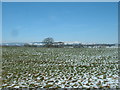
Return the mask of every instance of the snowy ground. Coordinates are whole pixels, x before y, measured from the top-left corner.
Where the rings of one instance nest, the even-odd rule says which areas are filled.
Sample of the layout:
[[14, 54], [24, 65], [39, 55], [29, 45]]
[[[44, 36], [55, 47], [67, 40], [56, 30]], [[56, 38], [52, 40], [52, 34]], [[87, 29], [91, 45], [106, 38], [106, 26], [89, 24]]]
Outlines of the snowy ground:
[[2, 88], [8, 87], [17, 88], [29, 88], [33, 87], [44, 88], [104, 88], [102, 87], [111, 88], [118, 88], [118, 77], [119, 79], [118, 72], [119, 72], [118, 65], [118, 52], [116, 48], [43, 48], [23, 47], [4, 47], [2, 53], [3, 58], [2, 59], [2, 75], [3, 81]]

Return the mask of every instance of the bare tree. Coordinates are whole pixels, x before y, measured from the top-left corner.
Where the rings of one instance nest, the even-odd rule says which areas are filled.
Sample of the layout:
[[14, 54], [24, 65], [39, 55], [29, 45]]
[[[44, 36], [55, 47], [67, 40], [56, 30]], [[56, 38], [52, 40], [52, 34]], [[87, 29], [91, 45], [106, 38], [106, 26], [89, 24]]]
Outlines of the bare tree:
[[43, 40], [44, 45], [47, 47], [52, 47], [53, 43], [54, 43], [54, 39], [50, 37], [46, 38]]

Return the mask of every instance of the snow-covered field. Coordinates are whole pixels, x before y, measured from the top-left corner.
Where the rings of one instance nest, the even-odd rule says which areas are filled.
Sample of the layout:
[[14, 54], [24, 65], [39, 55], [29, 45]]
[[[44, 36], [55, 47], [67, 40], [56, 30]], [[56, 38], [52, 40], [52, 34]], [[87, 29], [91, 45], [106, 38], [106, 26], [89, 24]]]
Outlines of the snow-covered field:
[[30, 88], [34, 87], [43, 88], [100, 88], [104, 87], [109, 88], [118, 88], [118, 77], [119, 79], [118, 71], [119, 73], [118, 64], [118, 53], [117, 48], [44, 48], [24, 47], [4, 47], [2, 53], [2, 79], [3, 77], [2, 84], [2, 88], [8, 87], [17, 88]]

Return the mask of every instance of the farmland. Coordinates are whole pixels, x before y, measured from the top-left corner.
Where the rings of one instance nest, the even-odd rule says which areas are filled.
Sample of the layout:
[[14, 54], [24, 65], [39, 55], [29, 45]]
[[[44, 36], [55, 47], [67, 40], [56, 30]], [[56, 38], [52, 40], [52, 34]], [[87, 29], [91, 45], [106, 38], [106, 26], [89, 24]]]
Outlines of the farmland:
[[29, 47], [3, 47], [2, 50], [2, 79], [3, 77], [2, 84], [2, 88], [8, 87], [17, 88], [26, 88], [30, 87], [30, 88], [34, 87], [43, 88], [100, 88], [104, 87], [111, 88], [118, 88], [118, 71], [119, 73], [118, 64], [118, 53], [117, 48], [49, 48]]

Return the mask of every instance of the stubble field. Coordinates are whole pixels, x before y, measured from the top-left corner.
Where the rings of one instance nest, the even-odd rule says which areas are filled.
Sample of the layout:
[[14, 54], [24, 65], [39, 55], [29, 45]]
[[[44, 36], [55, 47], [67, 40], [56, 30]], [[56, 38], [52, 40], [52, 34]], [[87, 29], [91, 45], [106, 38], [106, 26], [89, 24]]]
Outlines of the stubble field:
[[118, 77], [119, 79], [118, 71], [119, 73], [118, 64], [118, 53], [117, 48], [48, 48], [28, 47], [3, 47], [2, 50], [2, 79], [3, 77], [2, 84], [2, 88], [10, 87], [15, 88], [30, 88], [34, 87], [41, 88], [100, 88], [104, 87], [111, 88], [118, 88]]

